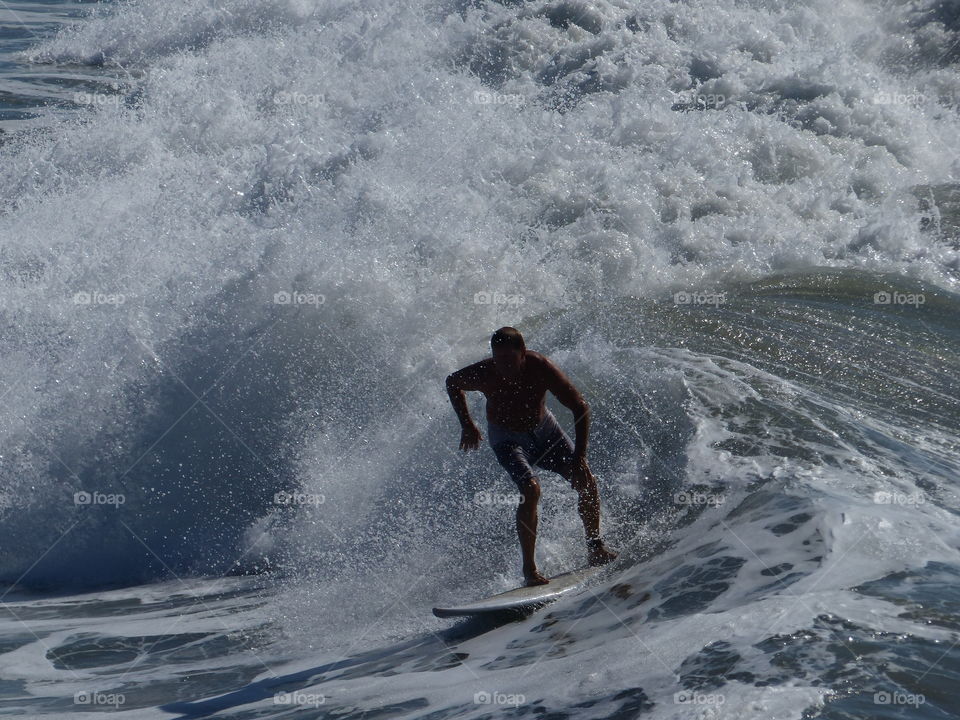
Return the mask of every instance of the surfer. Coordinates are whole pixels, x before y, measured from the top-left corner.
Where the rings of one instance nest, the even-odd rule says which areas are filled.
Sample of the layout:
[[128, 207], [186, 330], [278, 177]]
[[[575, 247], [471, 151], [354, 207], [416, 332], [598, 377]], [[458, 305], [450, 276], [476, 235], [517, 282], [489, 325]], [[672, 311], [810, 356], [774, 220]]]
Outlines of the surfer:
[[[532, 465], [558, 473], [568, 480], [579, 495], [578, 510], [584, 525], [589, 565], [602, 565], [616, 558], [617, 554], [606, 547], [599, 534], [600, 512], [597, 483], [587, 464], [586, 457], [590, 420], [589, 407], [579, 392], [561, 370], [542, 354], [526, 349], [522, 334], [513, 327], [502, 327], [491, 338], [492, 356], [454, 372], [446, 378], [446, 388], [462, 428], [460, 448], [465, 451], [478, 448], [483, 435], [470, 416], [464, 391], [481, 391], [485, 396], [489, 442], [498, 460], [518, 486], [521, 496], [516, 518], [526, 586], [546, 584], [550, 581], [538, 571], [535, 561], [535, 547], [538, 518], [537, 504], [542, 491]], [[548, 389], [575, 415], [575, 444], [571, 442], [544, 403]]]

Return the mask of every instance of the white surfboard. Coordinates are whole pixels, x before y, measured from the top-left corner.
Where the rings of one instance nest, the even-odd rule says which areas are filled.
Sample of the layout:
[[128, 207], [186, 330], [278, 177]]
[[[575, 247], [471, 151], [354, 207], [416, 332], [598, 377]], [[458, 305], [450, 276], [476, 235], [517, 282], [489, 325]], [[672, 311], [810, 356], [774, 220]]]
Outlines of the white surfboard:
[[583, 586], [587, 580], [601, 571], [603, 566], [585, 568], [561, 574], [551, 578], [549, 584], [518, 588], [465, 604], [448, 607], [433, 607], [433, 614], [442, 618], [461, 616], [470, 616], [519, 611], [534, 609], [551, 602]]

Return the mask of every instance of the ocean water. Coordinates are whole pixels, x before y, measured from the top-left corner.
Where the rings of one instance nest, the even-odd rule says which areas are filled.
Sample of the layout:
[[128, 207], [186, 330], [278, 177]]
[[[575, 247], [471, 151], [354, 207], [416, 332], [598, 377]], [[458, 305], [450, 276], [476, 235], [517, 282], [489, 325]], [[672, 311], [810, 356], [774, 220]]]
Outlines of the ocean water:
[[55, 117], [81, 119], [104, 104], [116, 104], [126, 88], [132, 87], [138, 74], [107, 58], [98, 63], [80, 62], [65, 58], [57, 61], [34, 62], [29, 50], [84, 18], [103, 12], [104, 6], [79, 0], [6, 0], [0, 7], [0, 140], [5, 134], [43, 129]]
[[[0, 574], [0, 714], [13, 717], [246, 718], [947, 718], [960, 716], [960, 512], [958, 444], [960, 377], [960, 8], [954, 2], [906, 2], [378, 2], [138, 0], [100, 5], [4, 4], [0, 74]], [[486, 356], [491, 331], [512, 324], [574, 379], [594, 411], [590, 463], [600, 481], [605, 536], [622, 557], [586, 589], [521, 620], [438, 620], [430, 608], [509, 589], [521, 580], [509, 481], [487, 446], [464, 455], [442, 380], [451, 371]], [[552, 575], [584, 564], [576, 497], [560, 478], [544, 475], [538, 553], [542, 571]], [[571, 414], [550, 400], [558, 419], [572, 432]]]

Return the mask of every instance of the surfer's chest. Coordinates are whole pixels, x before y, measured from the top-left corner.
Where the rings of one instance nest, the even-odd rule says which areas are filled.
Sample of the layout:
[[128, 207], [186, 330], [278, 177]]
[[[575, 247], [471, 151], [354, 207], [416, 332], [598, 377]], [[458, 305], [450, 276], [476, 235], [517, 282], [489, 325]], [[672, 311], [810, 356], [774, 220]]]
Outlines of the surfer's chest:
[[547, 389], [545, 383], [534, 378], [522, 378], [515, 382], [500, 381], [489, 385], [484, 391], [488, 401], [501, 406], [526, 406], [539, 403], [543, 398]]

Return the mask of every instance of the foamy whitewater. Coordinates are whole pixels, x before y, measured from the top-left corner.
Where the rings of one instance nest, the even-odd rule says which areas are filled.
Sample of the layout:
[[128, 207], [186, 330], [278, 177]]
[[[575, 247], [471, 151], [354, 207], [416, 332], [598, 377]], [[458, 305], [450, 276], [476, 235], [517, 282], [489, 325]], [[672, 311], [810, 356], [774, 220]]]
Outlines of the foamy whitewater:
[[[61, 104], [0, 134], [0, 714], [24, 718], [652, 718], [960, 718], [960, 513], [958, 444], [960, 353], [960, 6], [949, 1], [462, 2], [137, 0], [89, 7], [89, 16], [19, 46], [9, 64], [60, 77]], [[430, 608], [507, 590], [521, 581], [510, 481], [487, 445], [464, 455], [443, 382], [447, 373], [488, 355], [491, 331], [512, 324], [574, 379], [593, 409], [590, 463], [600, 481], [604, 533], [622, 557], [585, 590], [518, 621], [438, 620]], [[538, 560], [547, 575], [580, 567], [585, 559], [575, 494], [561, 478], [543, 473]], [[551, 399], [553, 412], [572, 435], [571, 414]], [[483, 420], [483, 398], [471, 394], [473, 418]]]

